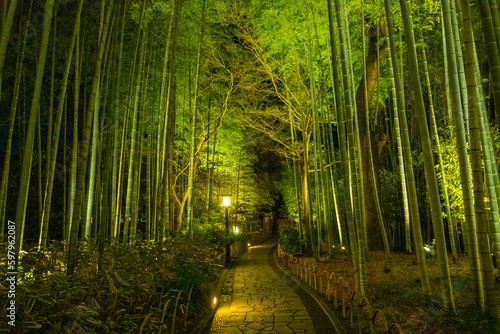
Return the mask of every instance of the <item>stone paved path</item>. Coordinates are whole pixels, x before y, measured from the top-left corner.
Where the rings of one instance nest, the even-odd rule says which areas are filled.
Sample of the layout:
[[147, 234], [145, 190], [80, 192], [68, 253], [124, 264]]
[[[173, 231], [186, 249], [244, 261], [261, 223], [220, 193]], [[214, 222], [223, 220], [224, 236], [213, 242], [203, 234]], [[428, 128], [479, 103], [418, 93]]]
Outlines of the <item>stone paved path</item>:
[[271, 248], [277, 243], [277, 239], [273, 238], [259, 245], [250, 248], [246, 253], [242, 254], [235, 270], [232, 301], [231, 305], [219, 307], [215, 318], [219, 320], [213, 322], [210, 334], [247, 334], [262, 333], [273, 334], [316, 333], [313, 323], [304, 305], [297, 295], [282, 280], [269, 265], [268, 254]]

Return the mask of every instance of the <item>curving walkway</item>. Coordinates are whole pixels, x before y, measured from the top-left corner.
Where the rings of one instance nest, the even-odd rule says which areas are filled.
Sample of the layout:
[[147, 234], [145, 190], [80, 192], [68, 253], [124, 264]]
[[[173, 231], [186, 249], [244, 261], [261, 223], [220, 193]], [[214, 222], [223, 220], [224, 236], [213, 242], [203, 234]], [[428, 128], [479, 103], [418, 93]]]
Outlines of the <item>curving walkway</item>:
[[218, 309], [210, 330], [210, 334], [240, 334], [267, 333], [271, 334], [317, 333], [310, 316], [304, 304], [290, 287], [284, 283], [269, 264], [268, 257], [271, 248], [277, 244], [277, 238], [273, 238], [259, 245], [251, 247], [247, 252], [241, 255], [235, 268], [232, 301], [229, 305], [222, 306]]

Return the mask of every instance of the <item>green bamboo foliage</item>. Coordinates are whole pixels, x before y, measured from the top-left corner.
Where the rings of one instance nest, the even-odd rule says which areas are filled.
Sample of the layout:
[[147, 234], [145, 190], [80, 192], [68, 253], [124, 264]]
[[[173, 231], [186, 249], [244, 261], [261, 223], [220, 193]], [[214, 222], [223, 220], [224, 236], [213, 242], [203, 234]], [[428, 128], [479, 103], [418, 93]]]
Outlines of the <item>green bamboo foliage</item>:
[[429, 295], [431, 291], [424, 252], [419, 213], [418, 209], [417, 194], [411, 154], [408, 126], [406, 115], [403, 81], [400, 71], [400, 66], [397, 57], [394, 36], [394, 30], [390, 5], [388, 0], [384, 0], [386, 18], [387, 22], [392, 66], [394, 70], [394, 78], [396, 90], [396, 98], [401, 129], [401, 137], [403, 146], [403, 150], [406, 178], [408, 189], [411, 220], [411, 225], [415, 242], [415, 248], [421, 279], [422, 292]]
[[76, 39], [80, 25], [80, 20], [83, 4], [83, 0], [79, 0], [77, 12], [70, 44], [67, 53], [65, 69], [61, 86], [61, 90], [56, 111], [56, 120], [54, 126], [54, 130], [52, 142], [53, 146], [51, 150], [50, 160], [50, 164], [47, 177], [47, 182], [45, 186], [44, 206], [43, 209], [39, 242], [39, 249], [47, 247], [48, 230], [54, 177], [58, 147], [60, 129], [64, 105], [65, 106], [68, 79], [72, 63], [72, 61]]
[[[479, 245], [479, 260], [483, 277], [484, 300], [485, 311], [490, 315], [498, 317], [498, 303], [495, 297], [495, 279], [493, 273], [493, 267], [490, 254], [487, 217], [484, 199], [484, 184], [482, 167], [481, 150], [481, 138], [479, 122], [479, 108], [477, 90], [474, 42], [471, 18], [468, 0], [463, 0], [462, 3], [464, 22], [464, 29], [465, 57], [467, 80], [469, 93], [470, 135], [470, 154], [474, 192], [474, 207], [476, 215], [477, 227], [477, 237]], [[483, 300], [476, 300], [476, 305]], [[482, 304], [477, 305], [482, 307]]]
[[[48, 0], [45, 5], [44, 18], [44, 25], [42, 31], [42, 36], [36, 71], [35, 85], [29, 117], [25, 146], [23, 154], [21, 176], [18, 199], [16, 209], [16, 246], [15, 250], [17, 259], [22, 248], [24, 232], [26, 207], [29, 190], [30, 176], [31, 172], [35, 130], [38, 116], [42, 83], [46, 57], [54, 6], [54, 0]], [[0, 59], [2, 59], [1, 54]]]

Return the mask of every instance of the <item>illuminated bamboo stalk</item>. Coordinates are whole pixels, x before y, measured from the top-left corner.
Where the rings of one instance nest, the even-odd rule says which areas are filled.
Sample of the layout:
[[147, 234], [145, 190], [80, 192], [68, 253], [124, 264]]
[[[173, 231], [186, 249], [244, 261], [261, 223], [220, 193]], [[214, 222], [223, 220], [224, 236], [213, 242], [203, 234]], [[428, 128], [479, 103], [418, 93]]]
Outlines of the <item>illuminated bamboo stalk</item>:
[[[402, 192], [403, 210], [404, 219], [405, 241], [405, 251], [412, 253], [411, 240], [410, 208], [410, 204], [408, 199], [407, 178], [405, 170], [405, 166], [401, 131], [398, 113], [397, 92], [395, 78], [395, 70], [394, 72], [392, 57], [390, 48], [394, 46], [389, 46], [389, 59], [390, 65], [392, 93], [394, 112], [394, 130], [396, 138], [396, 142], [398, 161], [398, 165]], [[401, 98], [404, 99], [404, 90], [401, 94]], [[397, 58], [394, 62], [398, 62]], [[395, 56], [396, 52], [394, 52]]]
[[445, 206], [450, 243], [453, 258], [457, 256], [456, 244], [455, 240], [453, 220], [451, 215], [448, 191], [448, 183], [446, 177], [442, 155], [439, 136], [435, 115], [433, 100], [432, 90], [431, 86], [425, 47], [422, 30], [421, 31], [422, 51], [426, 84], [428, 92], [430, 120], [433, 135], [435, 142], [441, 177], [441, 185], [445, 201]]
[[[474, 193], [474, 207], [477, 220], [477, 235], [479, 246], [479, 257], [483, 282], [484, 304], [486, 312], [491, 316], [498, 317], [498, 304], [494, 293], [495, 287], [495, 278], [493, 274], [493, 266], [490, 254], [490, 244], [488, 232], [488, 226], [486, 209], [484, 199], [484, 182], [483, 180], [480, 124], [479, 118], [481, 118], [479, 109], [478, 92], [478, 83], [476, 80], [476, 64], [473, 31], [468, 0], [462, 0], [464, 23], [465, 58], [467, 81], [470, 99], [469, 103], [470, 121], [470, 151]], [[498, 225], [498, 211], [495, 216]], [[483, 300], [476, 300], [476, 304], [481, 301]]]
[[[350, 247], [349, 249], [352, 256], [353, 267], [357, 268], [358, 262], [356, 235], [354, 227], [354, 218], [353, 203], [351, 195], [349, 180], [349, 163], [345, 116], [345, 102], [342, 98], [341, 91], [341, 87], [343, 84], [339, 70], [333, 19], [333, 12], [331, 4], [331, 0], [328, 0], [329, 25], [331, 54], [332, 82], [336, 104], [337, 120], [337, 125], [339, 136], [339, 142], [341, 157], [344, 193], [344, 199], [346, 214], [348, 235], [349, 233]], [[359, 286], [359, 276], [355, 274], [356, 285]]]
[[455, 4], [457, 0], [449, 0], [451, 15], [451, 24], [453, 40], [455, 48], [455, 54], [457, 65], [459, 84], [460, 85], [459, 90], [461, 97], [462, 104], [463, 108], [463, 114], [465, 124], [466, 138], [469, 136], [469, 132], [468, 97], [467, 85], [465, 76], [464, 63], [462, 51], [462, 42], [461, 37], [459, 31], [460, 31], [459, 24], [457, 18], [457, 12]]
[[495, 109], [495, 114], [497, 126], [500, 126], [500, 58], [499, 45], [497, 44], [494, 24], [488, 0], [478, 0], [479, 7], [487, 53], [491, 78], [493, 85], [491, 85]]
[[[355, 272], [356, 289], [362, 297], [365, 295], [366, 284], [365, 269], [365, 263], [366, 259], [365, 254], [364, 231], [361, 214], [361, 207], [359, 191], [358, 174], [357, 154], [356, 153], [357, 147], [355, 139], [355, 132], [353, 116], [354, 112], [353, 98], [351, 90], [351, 80], [352, 78], [348, 62], [349, 46], [348, 39], [345, 31], [349, 29], [345, 26], [346, 20], [346, 11], [345, 4], [340, 0], [335, 0], [337, 16], [337, 22], [339, 29], [341, 56], [340, 56], [343, 74], [344, 91], [347, 131], [347, 142], [349, 153], [349, 181], [350, 189], [347, 190], [352, 192], [353, 208], [354, 212], [353, 221], [350, 222], [354, 235], [350, 237], [352, 255], [357, 254], [355, 268], [359, 268]], [[352, 252], [352, 248], [357, 248], [356, 252]]]
[[201, 69], [202, 46], [204, 34], [204, 29], [206, 10], [206, 1], [204, 0], [202, 6], [202, 20], [200, 26], [199, 38], [198, 45], [197, 64], [195, 78], [195, 86], [191, 124], [190, 160], [188, 172], [188, 186], [187, 193], [188, 191], [187, 205], [187, 227], [190, 237], [193, 238], [193, 228], [192, 224], [193, 220], [192, 214], [193, 210], [193, 199], [195, 168], [195, 158], [196, 136], [196, 118], [198, 111], [199, 89], [199, 80]]
[[[0, 183], [0, 240], [4, 240], [4, 235], [6, 220], [5, 221], [7, 202], [8, 181], [9, 179], [12, 142], [17, 110], [18, 108], [19, 95], [24, 58], [25, 53], [26, 41], [28, 35], [26, 29], [23, 39], [20, 52], [17, 57], [14, 83], [14, 87], [11, 106], [11, 111], [9, 119], [9, 126], [5, 156], [2, 172], [2, 177]], [[32, 4], [30, 1], [30, 4], [28, 14], [28, 21], [25, 23], [28, 28], [31, 16]], [[21, 35], [22, 28], [21, 24], [19, 32]], [[1, 79], [1, 73], [0, 75], [0, 81]]]
[[97, 57], [95, 65], [95, 73], [92, 82], [92, 87], [90, 93], [87, 113], [84, 124], [81, 145], [81, 160], [79, 166], [77, 178], [75, 204], [69, 242], [67, 266], [67, 273], [69, 276], [73, 275], [76, 265], [76, 258], [78, 246], [78, 238], [79, 226], [81, 218], [81, 211], [84, 193], [85, 193], [84, 187], [86, 174], [90, 135], [96, 96], [102, 63], [109, 25], [111, 20], [111, 16], [113, 5], [113, 0], [109, 0], [111, 1], [107, 4], [106, 15], [104, 23], [102, 37], [99, 42], [99, 47], [97, 53]]
[[[46, 58], [54, 6], [54, 0], [47, 0], [45, 4], [41, 42], [36, 69], [36, 75], [34, 89], [29, 117], [26, 139], [23, 155], [18, 199], [16, 209], [15, 219], [16, 225], [15, 236], [16, 244], [15, 251], [17, 260], [19, 253], [22, 249], [25, 224], [27, 200], [29, 191], [30, 177], [32, 167], [32, 163], [35, 129], [39, 112], [40, 99]], [[3, 41], [5, 33], [4, 32], [0, 46], [0, 74], [3, 67], [4, 54], [2, 49]]]
[[[10, 39], [10, 35], [16, 9], [19, 0], [12, 0], [4, 2], [4, 10], [8, 4], [8, 10], [6, 14], [5, 19], [1, 24], [2, 26], [0, 40], [0, 97], [1, 99], [2, 85], [2, 79], [3, 69], [5, 62], [7, 47], [9, 43]], [[30, 4], [30, 12], [31, 10], [31, 2]]]
[[455, 308], [451, 280], [446, 249], [446, 244], [442, 218], [441, 206], [434, 163], [433, 153], [430, 135], [428, 128], [423, 97], [420, 80], [413, 28], [412, 18], [410, 12], [410, 4], [404, 0], [399, 1], [403, 19], [404, 29], [408, 51], [409, 66], [412, 77], [412, 85], [416, 100], [416, 112], [418, 120], [420, 137], [422, 145], [422, 150], [424, 158], [424, 166], [430, 200], [431, 215], [436, 243], [436, 249], [439, 265], [441, 275], [442, 295], [445, 308], [454, 312]]
[[63, 111], [65, 104], [68, 80], [72, 62], [73, 53], [76, 42], [76, 37], [78, 33], [80, 24], [81, 13], [83, 5], [83, 0], [79, 0], [78, 7], [70, 44], [67, 50], [67, 55], [64, 75], [63, 76], [56, 114], [56, 120], [54, 126], [54, 130], [52, 142], [53, 144], [49, 158], [50, 163], [46, 181], [44, 200], [44, 204], [41, 222], [41, 227], [39, 239], [39, 249], [45, 248], [47, 244], [49, 221], [54, 177], [59, 140], [60, 129]]
[[122, 111], [120, 107], [120, 98], [121, 78], [123, 62], [123, 54], [124, 36], [126, 16], [126, 0], [122, 5], [122, 10], [120, 38], [118, 49], [118, 57], [117, 61], [115, 85], [114, 89], [113, 104], [114, 119], [113, 124], [113, 139], [112, 162], [111, 185], [111, 197], [110, 220], [109, 232], [111, 241], [115, 242], [117, 235], [117, 228], [119, 220], [119, 211], [117, 205], [119, 194], [118, 196], [119, 180], [118, 171], [120, 162], [119, 161], [120, 134], [120, 129], [119, 125], [120, 121], [120, 114]]
[[[139, 58], [136, 83], [134, 97], [133, 111], [131, 121], [131, 130], [130, 157], [127, 178], [127, 188], [125, 206], [125, 217], [123, 233], [123, 243], [126, 244], [129, 242], [129, 233], [133, 232], [130, 228], [129, 224], [134, 212], [134, 207], [133, 194], [135, 190], [133, 185], [134, 183], [134, 178], [138, 177], [135, 162], [138, 157], [137, 149], [138, 141], [138, 117], [140, 96], [142, 80], [142, 69], [144, 65], [145, 53], [145, 49], [147, 38], [147, 34], [145, 30], [138, 36], [142, 36], [141, 48]], [[145, 0], [143, 3], [143, 8], [140, 22], [142, 22], [142, 18], [144, 14]], [[142, 23], [139, 23], [139, 31], [143, 30], [141, 27]]]
[[394, 31], [391, 8], [388, 0], [384, 0], [385, 10], [390, 48], [392, 66], [394, 70], [394, 77], [396, 92], [396, 99], [398, 110], [398, 114], [401, 127], [401, 135], [405, 168], [407, 185], [408, 187], [409, 201], [411, 220], [411, 225], [415, 242], [415, 247], [421, 280], [421, 285], [423, 294], [430, 295], [431, 291], [424, 252], [422, 236], [415, 181], [409, 135], [408, 124], [406, 116], [404, 89], [403, 82], [395, 46]]

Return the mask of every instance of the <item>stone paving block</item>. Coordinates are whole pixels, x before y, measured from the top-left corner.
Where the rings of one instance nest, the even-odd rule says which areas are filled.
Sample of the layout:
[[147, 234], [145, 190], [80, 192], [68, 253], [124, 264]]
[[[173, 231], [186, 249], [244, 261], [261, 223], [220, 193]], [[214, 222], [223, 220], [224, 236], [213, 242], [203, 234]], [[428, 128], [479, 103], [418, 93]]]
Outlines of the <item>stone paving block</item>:
[[241, 331], [246, 334], [258, 334], [262, 332], [259, 330], [246, 327], [242, 328], [240, 328]]
[[227, 327], [225, 326], [221, 328], [219, 333], [222, 334], [242, 334], [245, 332], [243, 332], [236, 327]]
[[238, 317], [234, 317], [231, 315], [229, 315], [227, 319], [223, 325], [236, 327], [245, 324], [244, 318]]
[[250, 323], [245, 327], [248, 327], [252, 329], [261, 330], [262, 330], [267, 327], [267, 326], [262, 323], [256, 322], [252, 322], [254, 323]]
[[304, 331], [312, 331], [313, 333], [315, 332], [314, 327], [312, 323], [293, 322], [288, 325], [293, 331], [297, 332], [301, 330]]
[[278, 334], [294, 334], [294, 331], [289, 327], [285, 325], [286, 326], [280, 325], [276, 325], [275, 324], [274, 329]]
[[274, 316], [272, 315], [270, 316], [265, 316], [263, 317], [263, 321], [266, 323], [274, 323]]
[[276, 310], [272, 313], [276, 316], [293, 316], [294, 312], [293, 312], [289, 310], [285, 310], [277, 311]]
[[273, 316], [273, 312], [267, 312], [256, 311], [252, 312], [248, 312], [247, 315], [248, 316], [257, 316], [262, 318], [265, 317]]
[[290, 316], [275, 316], [275, 323], [287, 323], [287, 324], [295, 321], [294, 317]]
[[305, 310], [301, 310], [299, 311], [295, 314], [293, 315], [298, 316], [306, 316], [310, 318], [309, 313], [308, 314], [307, 310], [303, 309]]
[[248, 313], [245, 319], [246, 324], [247, 323], [254, 322], [259, 322], [263, 321], [262, 317], [253, 315], [248, 315]]
[[291, 305], [288, 303], [283, 303], [285, 304], [280, 304], [275, 306], [274, 311], [276, 313], [287, 312], [291, 312]]

